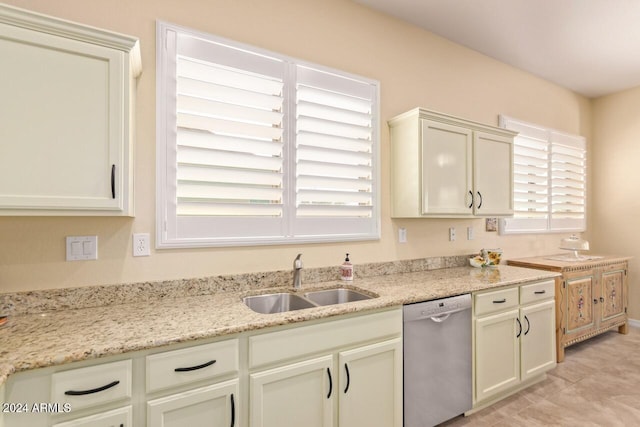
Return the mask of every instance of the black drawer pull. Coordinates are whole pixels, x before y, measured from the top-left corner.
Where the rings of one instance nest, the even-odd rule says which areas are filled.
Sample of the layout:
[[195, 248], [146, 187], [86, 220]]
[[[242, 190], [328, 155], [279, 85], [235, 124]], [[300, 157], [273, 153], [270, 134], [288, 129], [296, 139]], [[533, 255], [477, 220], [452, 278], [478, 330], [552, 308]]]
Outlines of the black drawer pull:
[[189, 367], [179, 368], [175, 368], [174, 371], [177, 372], [185, 372], [197, 370], [205, 368], [212, 365], [217, 362], [215, 361], [217, 360], [212, 360], [210, 361], [200, 365]]
[[506, 298], [501, 299], [503, 300], [494, 300], [493, 302], [494, 304], [498, 304], [505, 303], [506, 302]]
[[327, 372], [329, 381], [329, 390], [327, 395], [327, 399], [329, 399], [331, 397], [333, 384], [332, 383], [332, 377], [331, 373], [330, 368], [327, 368]]
[[345, 395], [347, 393], [350, 386], [350, 373], [347, 362], [344, 365], [346, 373], [347, 381], [346, 387], [345, 387], [344, 391]]
[[64, 392], [65, 395], [76, 396], [92, 394], [100, 392], [111, 388], [119, 384], [121, 382], [117, 380], [106, 385], [93, 389], [75, 391], [77, 390], [69, 390]]
[[545, 294], [546, 292], [546, 290], [543, 290], [539, 291], [535, 291], [534, 294]]

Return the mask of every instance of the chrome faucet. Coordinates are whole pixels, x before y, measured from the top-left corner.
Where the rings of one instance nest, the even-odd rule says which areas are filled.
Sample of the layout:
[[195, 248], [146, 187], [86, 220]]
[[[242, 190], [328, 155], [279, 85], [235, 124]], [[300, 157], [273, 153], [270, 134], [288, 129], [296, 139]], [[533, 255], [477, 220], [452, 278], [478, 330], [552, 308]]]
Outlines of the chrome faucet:
[[298, 254], [293, 263], [293, 287], [296, 289], [300, 288], [301, 284], [301, 271], [303, 267], [303, 264], [301, 258], [302, 254]]

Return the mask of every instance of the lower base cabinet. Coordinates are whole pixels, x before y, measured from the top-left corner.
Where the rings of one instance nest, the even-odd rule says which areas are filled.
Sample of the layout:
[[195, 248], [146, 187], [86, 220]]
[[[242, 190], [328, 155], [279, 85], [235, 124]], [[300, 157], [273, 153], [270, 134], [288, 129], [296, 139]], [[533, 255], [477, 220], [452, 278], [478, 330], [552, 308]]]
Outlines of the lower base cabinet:
[[338, 426], [389, 427], [402, 425], [402, 342], [400, 338], [353, 349], [333, 354], [256, 373], [250, 376], [251, 397], [250, 416], [251, 427], [300, 427], [302, 419], [305, 427], [329, 427], [334, 425], [334, 410], [337, 401]]
[[149, 401], [147, 405], [147, 427], [182, 427], [187, 426], [234, 427], [238, 425], [236, 401], [239, 390], [238, 379], [196, 389]]
[[474, 294], [475, 361], [474, 366], [474, 408], [483, 406], [508, 395], [530, 382], [534, 381], [556, 365], [554, 281], [548, 281]]

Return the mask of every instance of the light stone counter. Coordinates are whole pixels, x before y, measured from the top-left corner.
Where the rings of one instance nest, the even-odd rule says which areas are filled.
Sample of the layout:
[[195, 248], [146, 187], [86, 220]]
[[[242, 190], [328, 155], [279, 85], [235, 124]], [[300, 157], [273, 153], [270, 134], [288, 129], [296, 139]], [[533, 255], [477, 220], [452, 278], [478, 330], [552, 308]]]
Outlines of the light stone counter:
[[[360, 312], [450, 296], [519, 283], [556, 277], [557, 273], [501, 265], [493, 269], [477, 269], [469, 267], [442, 268], [433, 270], [362, 277], [358, 277], [347, 287], [355, 287], [380, 296], [370, 300], [294, 311], [278, 314], [259, 314], [246, 307], [241, 298], [249, 294], [264, 293], [266, 289], [236, 289], [201, 295], [141, 298], [139, 293], [136, 302], [26, 314], [11, 315], [7, 324], [0, 328], [0, 386], [10, 374], [21, 371], [162, 346], [170, 344], [243, 332], [257, 329], [355, 312]], [[303, 285], [302, 290], [331, 287], [346, 284], [336, 280]]]

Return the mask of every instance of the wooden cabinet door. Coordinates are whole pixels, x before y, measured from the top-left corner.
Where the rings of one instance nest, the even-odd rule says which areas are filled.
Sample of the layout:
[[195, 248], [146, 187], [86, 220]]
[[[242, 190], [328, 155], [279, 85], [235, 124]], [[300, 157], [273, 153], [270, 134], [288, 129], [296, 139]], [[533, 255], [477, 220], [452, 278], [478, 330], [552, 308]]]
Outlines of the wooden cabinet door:
[[472, 185], [472, 131], [466, 128], [423, 119], [421, 123], [422, 129], [422, 213], [426, 215], [433, 214], [463, 215], [468, 216], [472, 215], [471, 197]]
[[594, 277], [592, 271], [587, 271], [578, 276], [571, 276], [567, 275], [564, 292], [566, 320], [566, 328], [565, 335], [575, 334], [579, 334], [581, 330], [591, 328], [596, 326], [594, 299], [596, 299], [594, 292]]
[[402, 342], [400, 338], [383, 342], [339, 353], [339, 370], [340, 374], [339, 389], [339, 427], [402, 427], [403, 402], [402, 397]]
[[555, 304], [552, 299], [543, 303], [527, 306], [520, 309], [520, 319], [523, 329], [521, 336], [521, 380], [523, 381], [547, 371], [556, 366], [555, 321]]
[[601, 294], [599, 300], [602, 320], [607, 321], [625, 314], [625, 290], [624, 283], [626, 279], [626, 272], [623, 268], [610, 271], [603, 271], [601, 281]]
[[298, 427], [303, 425], [307, 427], [330, 427], [333, 423], [333, 412], [334, 398], [338, 391], [338, 380], [333, 369], [333, 356], [330, 355], [288, 365], [250, 375], [250, 427]]
[[496, 215], [513, 215], [513, 139], [481, 132], [474, 133], [473, 155], [474, 207], [474, 214], [479, 216]]
[[200, 388], [153, 400], [147, 403], [147, 427], [176, 427], [193, 426], [226, 427], [239, 425], [238, 414], [238, 379]]
[[520, 380], [520, 345], [519, 336], [522, 332], [522, 328], [519, 322], [519, 310], [515, 309], [494, 315], [482, 317], [475, 320], [475, 370], [476, 380], [475, 389], [476, 401], [481, 401], [500, 392], [518, 384]]

